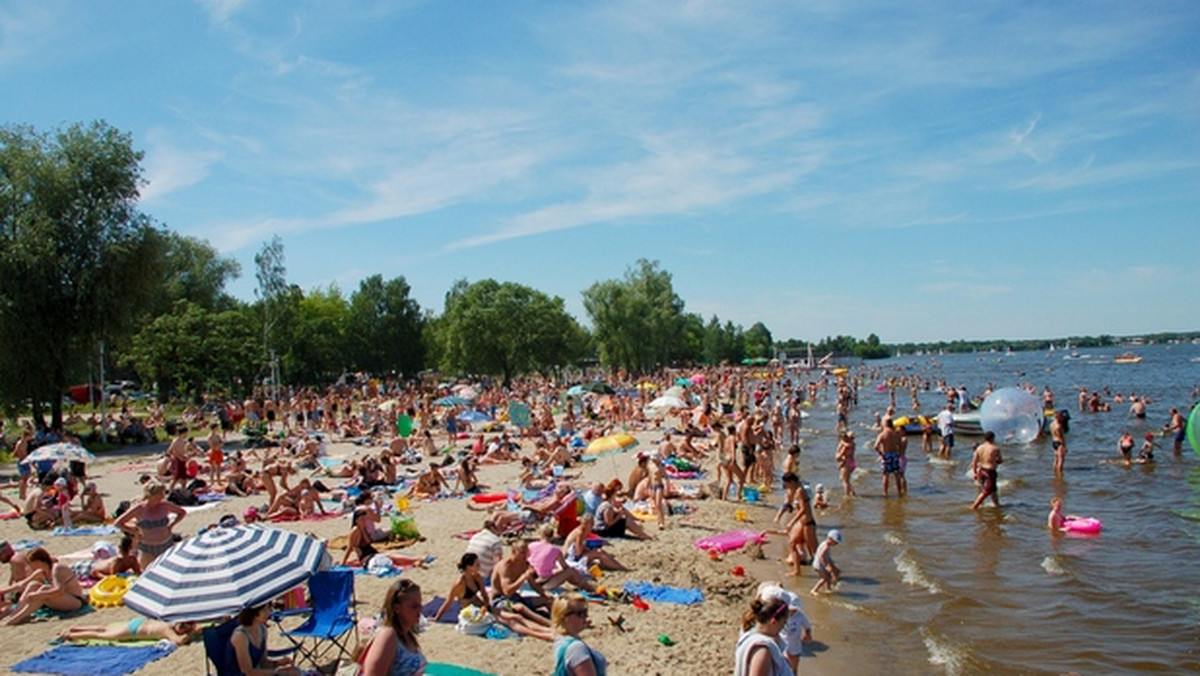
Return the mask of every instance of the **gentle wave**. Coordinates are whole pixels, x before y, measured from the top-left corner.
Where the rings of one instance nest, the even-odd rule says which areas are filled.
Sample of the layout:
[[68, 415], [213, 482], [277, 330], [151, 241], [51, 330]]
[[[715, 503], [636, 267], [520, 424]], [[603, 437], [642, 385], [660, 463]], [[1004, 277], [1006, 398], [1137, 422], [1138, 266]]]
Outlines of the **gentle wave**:
[[947, 676], [955, 676], [966, 672], [966, 668], [971, 659], [971, 654], [969, 648], [950, 640], [946, 637], [937, 635], [927, 627], [921, 627], [920, 632], [928, 654], [928, 660], [931, 664], [944, 667]]
[[897, 571], [901, 574], [903, 582], [910, 585], [924, 588], [932, 594], [943, 593], [942, 587], [928, 576], [921, 565], [913, 557], [909, 551], [905, 550], [899, 553], [894, 559]]

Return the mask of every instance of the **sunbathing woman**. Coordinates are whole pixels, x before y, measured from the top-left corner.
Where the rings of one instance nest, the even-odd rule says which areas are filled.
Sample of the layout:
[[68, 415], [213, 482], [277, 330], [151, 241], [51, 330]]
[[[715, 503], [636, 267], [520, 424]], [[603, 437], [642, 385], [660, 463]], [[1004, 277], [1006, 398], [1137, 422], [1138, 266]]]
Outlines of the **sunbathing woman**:
[[83, 496], [83, 509], [78, 511], [72, 511], [71, 518], [72, 523], [89, 524], [103, 524], [106, 519], [106, 512], [104, 502], [98, 491], [95, 483], [90, 481], [86, 484]]
[[0, 624], [11, 626], [27, 621], [36, 611], [43, 607], [62, 612], [70, 612], [78, 610], [86, 604], [86, 597], [78, 579], [70, 566], [55, 560], [43, 547], [37, 547], [26, 555], [30, 566], [41, 579], [35, 579], [26, 584], [21, 591], [16, 605]]
[[366, 567], [374, 556], [382, 554], [388, 557], [395, 566], [405, 568], [425, 565], [425, 559], [405, 556], [388, 552], [381, 552], [372, 546], [369, 510], [365, 508], [357, 508], [353, 514], [354, 524], [350, 533], [346, 552], [343, 558], [342, 565], [347, 565], [353, 553], [360, 566]]
[[166, 639], [178, 646], [183, 646], [201, 634], [202, 629], [196, 622], [169, 623], [157, 620], [138, 617], [130, 620], [103, 625], [72, 626], [59, 635], [65, 641], [93, 640], [122, 641], [153, 639]]
[[443, 488], [450, 493], [450, 487], [440, 472], [438, 463], [431, 462], [428, 470], [419, 474], [407, 497], [419, 499], [435, 499]]
[[633, 537], [639, 539], [653, 539], [651, 535], [644, 530], [639, 521], [624, 509], [624, 499], [613, 490], [607, 490], [605, 501], [600, 504], [596, 511], [595, 519], [597, 526], [596, 533], [604, 537]]
[[[468, 552], [462, 555], [458, 567], [461, 574], [452, 587], [445, 600], [433, 617], [434, 621], [440, 620], [455, 600], [460, 600], [463, 606], [472, 605], [489, 609], [490, 601], [480, 570], [480, 562], [477, 554]], [[490, 608], [492, 615], [503, 625], [520, 634], [550, 641], [554, 638], [547, 619], [520, 604], [513, 604], [512, 609], [500, 608]]]
[[564, 540], [563, 547], [563, 555], [568, 564], [574, 566], [580, 565], [585, 569], [590, 569], [592, 564], [598, 564], [603, 570], [618, 571], [627, 571], [632, 570], [622, 564], [614, 557], [603, 549], [599, 547], [588, 549], [587, 540], [595, 525], [595, 521], [593, 515], [585, 514], [580, 519], [579, 525], [568, 534]]

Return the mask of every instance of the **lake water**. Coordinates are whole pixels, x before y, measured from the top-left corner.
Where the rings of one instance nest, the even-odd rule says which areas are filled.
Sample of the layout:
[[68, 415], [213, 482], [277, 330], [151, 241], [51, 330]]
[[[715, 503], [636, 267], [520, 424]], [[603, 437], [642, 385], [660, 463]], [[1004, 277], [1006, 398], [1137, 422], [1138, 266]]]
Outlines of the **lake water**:
[[[865, 673], [1028, 674], [1200, 673], [1200, 461], [1185, 441], [1182, 456], [1173, 455], [1171, 438], [1158, 438], [1157, 464], [1128, 467], [1100, 463], [1117, 457], [1116, 444], [1122, 431], [1129, 428], [1138, 442], [1167, 423], [1171, 406], [1188, 414], [1200, 376], [1200, 345], [1153, 346], [1134, 348], [1145, 360], [1139, 364], [1113, 364], [1120, 349], [1081, 349], [1081, 359], [1064, 360], [1064, 351], [906, 357], [866, 363], [886, 376], [903, 373], [965, 386], [976, 396], [991, 382], [998, 388], [1024, 383], [1053, 389], [1057, 407], [1072, 411], [1064, 477], [1053, 477], [1051, 444], [1045, 436], [1026, 446], [1006, 447], [1000, 478], [1001, 508], [968, 509], [977, 492], [968, 475], [972, 438], [959, 436], [952, 461], [923, 455], [919, 436], [909, 437], [908, 498], [881, 498], [879, 466], [871, 449], [873, 413], [885, 410], [888, 397], [871, 383], [863, 387], [850, 423], [859, 431], [859, 467], [854, 484], [861, 497], [843, 502], [832, 457], [835, 448], [832, 392], [809, 411], [801, 467], [806, 483], [825, 483], [833, 507], [818, 516], [821, 532], [840, 527], [847, 539], [835, 552], [845, 578], [837, 594], [807, 603], [827, 603], [855, 645]], [[1131, 419], [1126, 402], [1105, 413], [1080, 413], [1076, 402], [1079, 387], [1150, 396], [1146, 421]], [[1045, 526], [1049, 499], [1062, 497], [1067, 512], [1101, 519], [1104, 531], [1096, 537], [1051, 535]], [[945, 398], [932, 390], [921, 394], [922, 412], [933, 414]], [[897, 413], [909, 413], [908, 392], [897, 391]], [[807, 569], [796, 586], [804, 591], [814, 580]]]

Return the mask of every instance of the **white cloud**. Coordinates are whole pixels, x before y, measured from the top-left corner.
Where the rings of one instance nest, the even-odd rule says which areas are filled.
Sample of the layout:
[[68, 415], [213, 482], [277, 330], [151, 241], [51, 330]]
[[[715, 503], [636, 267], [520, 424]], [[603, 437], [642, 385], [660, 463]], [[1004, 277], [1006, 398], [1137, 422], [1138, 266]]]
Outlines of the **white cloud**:
[[220, 159], [221, 153], [212, 150], [198, 151], [190, 151], [179, 148], [168, 138], [168, 134], [162, 129], [152, 129], [147, 135], [148, 150], [146, 150], [144, 163], [147, 185], [143, 188], [141, 197], [144, 202], [153, 203], [178, 190], [197, 184], [209, 175], [209, 167]]

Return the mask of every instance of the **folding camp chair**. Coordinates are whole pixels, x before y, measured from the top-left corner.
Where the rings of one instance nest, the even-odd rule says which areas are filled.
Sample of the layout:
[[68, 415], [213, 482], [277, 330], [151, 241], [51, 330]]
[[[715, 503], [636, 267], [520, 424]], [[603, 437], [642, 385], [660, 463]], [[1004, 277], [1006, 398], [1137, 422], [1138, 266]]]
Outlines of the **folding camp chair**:
[[[290, 631], [281, 631], [282, 635], [292, 642], [300, 656], [317, 668], [327, 665], [330, 661], [329, 656], [336, 651], [338, 661], [351, 658], [358, 639], [357, 619], [355, 614], [354, 571], [325, 571], [313, 575], [308, 583], [312, 607], [275, 614], [277, 622], [288, 616], [299, 614], [308, 614], [307, 618], [301, 625]], [[353, 641], [349, 636], [353, 631]]]
[[236, 618], [214, 627], [207, 627], [203, 629], [203, 641], [206, 657], [206, 674], [212, 676], [213, 672], [211, 668], [215, 667], [215, 676], [240, 676], [240, 670], [237, 666], [230, 645], [230, 640], [234, 630], [238, 627]]
[[[235, 655], [231, 647], [231, 638], [238, 625], [236, 617], [216, 626], [204, 628], [202, 635], [206, 658], [206, 672], [207, 676], [213, 676], [215, 667], [215, 676], [241, 676], [242, 673], [237, 664]], [[276, 650], [268, 650], [267, 656], [274, 659], [288, 655], [297, 649], [293, 647]]]

